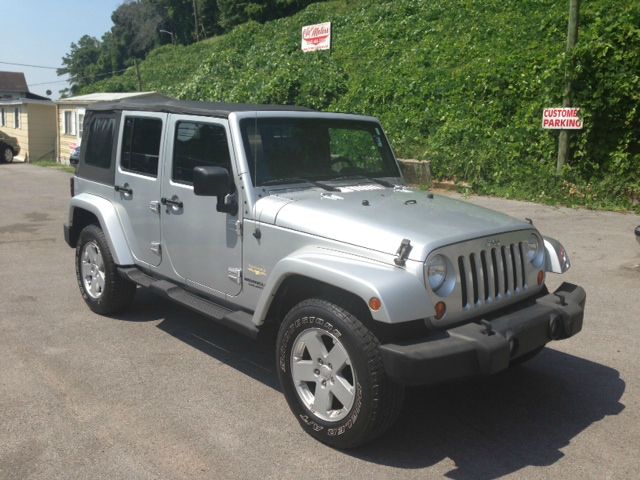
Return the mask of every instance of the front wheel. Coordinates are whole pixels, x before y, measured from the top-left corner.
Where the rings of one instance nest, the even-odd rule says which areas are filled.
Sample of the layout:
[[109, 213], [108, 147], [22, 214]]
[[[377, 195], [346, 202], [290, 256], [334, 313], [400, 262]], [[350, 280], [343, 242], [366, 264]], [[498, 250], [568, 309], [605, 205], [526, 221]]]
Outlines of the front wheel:
[[279, 379], [288, 404], [305, 431], [325, 444], [338, 448], [352, 448], [363, 444], [377, 437], [393, 424], [401, 409], [404, 393], [403, 387], [392, 382], [385, 373], [379, 350], [379, 341], [356, 317], [338, 305], [319, 299], [309, 299], [298, 304], [286, 315], [279, 330], [277, 341], [277, 363]]
[[132, 302], [137, 288], [135, 284], [119, 275], [118, 271], [102, 229], [95, 225], [89, 225], [81, 231], [76, 249], [76, 274], [79, 287], [83, 298], [91, 310], [99, 314], [106, 315], [116, 313], [124, 309]]

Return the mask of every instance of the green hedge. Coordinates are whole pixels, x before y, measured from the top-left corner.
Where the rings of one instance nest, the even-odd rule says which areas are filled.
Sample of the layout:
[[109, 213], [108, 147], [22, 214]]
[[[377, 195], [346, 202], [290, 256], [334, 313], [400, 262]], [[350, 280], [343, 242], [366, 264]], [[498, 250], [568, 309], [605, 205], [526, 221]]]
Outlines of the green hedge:
[[[324, 110], [364, 113], [380, 117], [399, 156], [431, 160], [435, 177], [466, 181], [474, 191], [541, 201], [640, 211], [640, 58], [640, 3], [633, 0], [592, 0], [582, 3], [580, 34], [576, 55], [576, 104], [584, 110], [585, 129], [571, 137], [573, 156], [560, 179], [554, 175], [558, 133], [540, 129], [542, 108], [561, 105], [568, 2], [552, 0], [353, 0], [313, 4], [294, 16], [263, 24], [248, 22], [226, 35], [185, 47], [167, 45], [153, 52], [140, 66], [145, 89], [153, 89], [179, 98], [203, 100], [297, 104]], [[332, 51], [305, 54], [300, 51], [301, 25], [332, 20], [334, 40]], [[135, 74], [131, 71], [94, 85], [87, 92], [135, 90]]]

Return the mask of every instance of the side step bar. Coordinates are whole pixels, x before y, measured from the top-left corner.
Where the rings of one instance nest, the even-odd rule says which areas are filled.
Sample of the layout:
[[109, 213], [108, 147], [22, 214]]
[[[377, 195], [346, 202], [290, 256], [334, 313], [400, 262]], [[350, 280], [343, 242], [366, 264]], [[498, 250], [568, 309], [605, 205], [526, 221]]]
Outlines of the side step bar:
[[234, 311], [210, 300], [200, 297], [169, 281], [156, 279], [133, 267], [118, 268], [119, 273], [124, 277], [141, 286], [146, 287], [155, 293], [167, 298], [234, 330], [253, 339], [257, 338], [259, 330], [253, 322], [251, 314], [243, 311]]

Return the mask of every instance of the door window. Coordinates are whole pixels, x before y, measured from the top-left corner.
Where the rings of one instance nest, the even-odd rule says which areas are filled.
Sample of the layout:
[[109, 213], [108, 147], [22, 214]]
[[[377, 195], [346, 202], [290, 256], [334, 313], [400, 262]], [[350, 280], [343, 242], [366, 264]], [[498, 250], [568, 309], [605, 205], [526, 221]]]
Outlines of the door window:
[[156, 118], [126, 117], [123, 132], [122, 147], [120, 164], [122, 169], [131, 172], [153, 177], [157, 176], [159, 154], [162, 129], [162, 121]]
[[181, 121], [176, 124], [173, 158], [172, 181], [191, 185], [193, 181], [193, 169], [198, 166], [218, 166], [230, 169], [230, 157], [225, 128], [219, 125], [187, 121]]

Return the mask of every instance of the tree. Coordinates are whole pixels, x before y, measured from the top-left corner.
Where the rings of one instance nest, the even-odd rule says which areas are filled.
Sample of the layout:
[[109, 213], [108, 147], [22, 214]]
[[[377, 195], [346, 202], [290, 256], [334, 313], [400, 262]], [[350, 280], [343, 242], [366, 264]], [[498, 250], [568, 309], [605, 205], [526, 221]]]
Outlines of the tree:
[[102, 51], [102, 45], [100, 41], [94, 37], [87, 35], [83, 35], [77, 43], [72, 43], [70, 47], [70, 52], [63, 57], [62, 61], [63, 67], [56, 70], [58, 75], [69, 75], [69, 82], [71, 86], [69, 90], [71, 94], [76, 94], [81, 87], [92, 83], [99, 79], [101, 72], [99, 61]]
[[250, 20], [261, 22], [267, 21], [290, 15], [298, 11], [317, 0], [217, 0], [219, 12], [219, 24], [221, 28], [227, 31], [235, 26]]
[[149, 51], [159, 43], [159, 29], [162, 19], [156, 8], [149, 2], [127, 2], [119, 6], [112, 14], [111, 18], [114, 24], [111, 30], [114, 42], [122, 57], [121, 66], [134, 58], [144, 58]]

